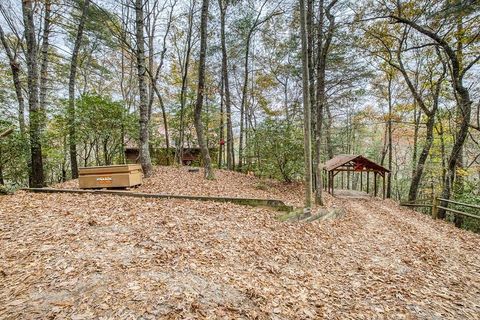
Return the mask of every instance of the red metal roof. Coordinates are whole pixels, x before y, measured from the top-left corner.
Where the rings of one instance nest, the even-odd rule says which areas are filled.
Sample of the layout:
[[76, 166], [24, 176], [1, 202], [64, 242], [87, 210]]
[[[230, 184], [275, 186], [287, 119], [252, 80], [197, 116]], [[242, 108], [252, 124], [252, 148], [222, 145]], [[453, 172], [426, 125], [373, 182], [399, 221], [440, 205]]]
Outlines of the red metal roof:
[[365, 169], [370, 170], [382, 172], [389, 172], [391, 171], [378, 164], [366, 158], [361, 155], [339, 155], [327, 161], [324, 165], [324, 170], [331, 171], [337, 169], [348, 164], [349, 167], [353, 165], [354, 169], [355, 168], [361, 167]]

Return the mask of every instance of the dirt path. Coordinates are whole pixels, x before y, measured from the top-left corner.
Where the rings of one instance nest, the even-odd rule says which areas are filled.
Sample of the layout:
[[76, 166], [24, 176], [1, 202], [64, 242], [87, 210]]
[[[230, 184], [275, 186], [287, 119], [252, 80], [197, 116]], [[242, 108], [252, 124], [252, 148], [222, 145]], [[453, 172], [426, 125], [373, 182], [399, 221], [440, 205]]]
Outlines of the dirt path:
[[67, 318], [79, 319], [108, 318], [181, 319], [185, 318], [334, 319], [480, 319], [480, 236], [399, 207], [388, 201], [339, 200], [331, 205], [344, 207], [347, 215], [337, 220], [308, 223], [287, 223], [276, 220], [274, 211], [230, 204], [176, 200], [160, 200], [88, 195], [46, 195], [18, 192], [14, 196], [0, 197], [0, 319]]
[[[345, 205], [355, 214], [364, 216], [366, 232], [370, 233], [382, 248], [382, 257], [383, 263], [395, 265], [397, 269], [410, 270], [411, 278], [409, 285], [410, 296], [420, 299], [424, 297], [425, 301], [420, 305], [415, 305], [415, 311], [427, 318], [443, 317], [474, 318], [480, 318], [480, 268], [478, 250], [478, 237], [471, 233], [456, 229], [442, 221], [433, 221], [429, 217], [410, 210], [401, 208], [391, 201], [381, 201], [377, 200], [365, 201], [346, 201]], [[473, 306], [473, 312], [464, 307]], [[388, 253], [387, 248], [396, 248]], [[427, 310], [437, 310], [432, 312]]]

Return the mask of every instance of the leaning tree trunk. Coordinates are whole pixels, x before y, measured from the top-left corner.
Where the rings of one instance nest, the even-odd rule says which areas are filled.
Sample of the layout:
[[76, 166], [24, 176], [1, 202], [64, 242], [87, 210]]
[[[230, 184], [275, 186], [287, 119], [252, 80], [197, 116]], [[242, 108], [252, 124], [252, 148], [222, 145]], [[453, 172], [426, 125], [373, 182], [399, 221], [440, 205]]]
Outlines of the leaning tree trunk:
[[79, 22], [70, 64], [69, 87], [68, 119], [69, 139], [70, 161], [72, 178], [74, 179], [78, 178], [78, 165], [77, 158], [76, 135], [76, 131], [75, 98], [75, 89], [78, 55], [82, 40], [84, 27], [90, 2], [90, 0], [85, 0], [82, 11], [82, 15]]
[[[470, 118], [471, 116], [471, 106], [472, 102], [470, 99], [468, 91], [461, 85], [459, 92], [459, 106], [463, 112], [463, 116], [460, 123], [460, 127], [458, 131], [456, 136], [457, 138], [453, 147], [448, 161], [448, 165], [446, 178], [444, 184], [444, 189], [442, 193], [442, 199], [450, 199], [451, 194], [452, 190], [452, 186], [455, 178], [455, 174], [457, 166], [462, 150], [463, 146], [468, 134]], [[445, 210], [441, 209], [438, 213], [439, 218], [444, 219], [446, 214]], [[449, 204], [445, 201], [441, 203], [444, 208]]]
[[434, 113], [428, 117], [427, 124], [426, 140], [421, 153], [420, 154], [411, 182], [409, 190], [408, 199], [410, 201], [414, 201], [417, 197], [419, 186], [422, 178], [425, 165], [427, 159], [429, 155], [431, 147], [433, 143], [433, 133], [435, 121], [435, 113]]
[[[466, 67], [462, 67], [461, 58], [458, 54], [448, 43], [444, 38], [440, 36], [431, 29], [418, 24], [416, 22], [400, 16], [390, 15], [390, 17], [396, 21], [409, 26], [433, 40], [437, 45], [443, 49], [449, 60], [450, 68], [451, 82], [456, 94], [457, 106], [461, 111], [461, 118], [454, 145], [451, 152], [448, 163], [448, 170], [442, 193], [442, 199], [450, 199], [452, 190], [452, 186], [455, 176], [455, 172], [462, 149], [467, 137], [470, 123], [472, 104], [469, 91], [463, 84], [463, 78], [468, 70], [474, 65], [478, 58], [476, 58]], [[445, 218], [446, 212], [443, 208], [438, 211], [438, 218]], [[448, 202], [442, 201], [442, 207], [448, 206]]]
[[[415, 99], [414, 101], [414, 127], [413, 144], [412, 149], [413, 147], [412, 156], [412, 162], [413, 164], [417, 163], [418, 151], [418, 146], [417, 148], [418, 143], [418, 139], [419, 131], [421, 116], [421, 109], [417, 110], [416, 101]], [[416, 167], [412, 166], [412, 178], [415, 174], [415, 168]]]
[[41, 125], [43, 121], [42, 111], [39, 105], [38, 65], [37, 64], [37, 45], [35, 31], [32, 2], [30, 1], [22, 1], [22, 6], [24, 26], [25, 40], [27, 48], [26, 53], [27, 68], [28, 72], [27, 76], [30, 130], [29, 128], [30, 136], [31, 160], [30, 187], [44, 187], [44, 182], [43, 161], [42, 156], [41, 133], [42, 130]]
[[305, 208], [311, 208], [312, 204], [312, 176], [311, 133], [311, 114], [310, 105], [309, 82], [308, 49], [306, 23], [305, 5], [304, 0], [300, 0], [300, 12], [301, 32], [302, 54], [302, 70], [303, 82], [302, 80], [303, 92], [304, 118], [304, 149], [305, 183]]
[[6, 54], [9, 60], [10, 67], [11, 69], [13, 82], [18, 104], [18, 119], [21, 136], [24, 137], [25, 135], [25, 104], [22, 89], [20, 77], [20, 64], [16, 58], [16, 54], [17, 53], [13, 54], [9, 46], [2, 27], [0, 25], [0, 40], [4, 48]]
[[200, 34], [201, 32], [200, 49], [199, 66], [198, 83], [197, 96], [194, 114], [194, 119], [198, 142], [201, 152], [204, 164], [205, 172], [205, 178], [210, 179], [215, 179], [211, 163], [211, 160], [207, 144], [206, 144], [203, 127], [202, 118], [201, 120], [205, 86], [205, 68], [207, 44], [208, 11], [209, 0], [203, 0], [201, 15], [201, 19]]
[[139, 157], [143, 172], [146, 177], [149, 177], [152, 173], [152, 167], [149, 146], [149, 116], [147, 90], [146, 75], [145, 57], [144, 30], [143, 0], [135, 0], [136, 26], [136, 36], [137, 48], [136, 52], [138, 80], [139, 94], [140, 101], [139, 102], [139, 109], [140, 113], [139, 122], [140, 126], [139, 135], [140, 144], [139, 146], [140, 152]]

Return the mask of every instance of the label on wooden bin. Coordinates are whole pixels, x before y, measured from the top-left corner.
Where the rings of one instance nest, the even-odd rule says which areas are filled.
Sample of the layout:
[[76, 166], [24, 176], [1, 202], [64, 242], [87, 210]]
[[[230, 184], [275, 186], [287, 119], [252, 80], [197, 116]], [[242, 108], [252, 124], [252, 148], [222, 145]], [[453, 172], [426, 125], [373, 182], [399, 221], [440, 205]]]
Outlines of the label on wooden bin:
[[96, 180], [99, 184], [112, 184], [112, 177], [97, 177]]

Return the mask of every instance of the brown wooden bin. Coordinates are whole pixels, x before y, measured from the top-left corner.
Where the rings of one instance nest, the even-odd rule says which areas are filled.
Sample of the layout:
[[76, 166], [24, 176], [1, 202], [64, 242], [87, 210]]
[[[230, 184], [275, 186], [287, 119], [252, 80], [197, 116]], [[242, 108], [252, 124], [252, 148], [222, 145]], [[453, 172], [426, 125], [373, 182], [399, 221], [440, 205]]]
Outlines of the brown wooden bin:
[[102, 166], [92, 167], [79, 168], [79, 187], [82, 189], [105, 188], [114, 188], [131, 187], [141, 185], [143, 175], [141, 165], [137, 164], [127, 164], [123, 165]]

